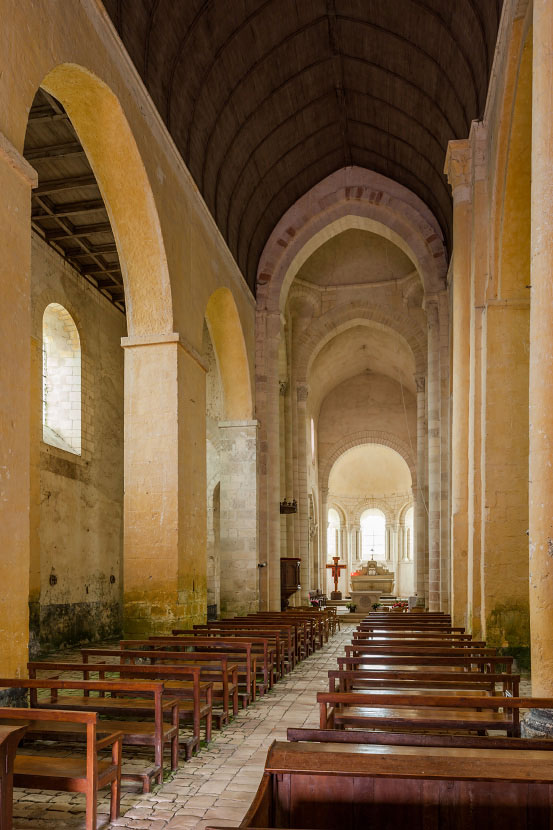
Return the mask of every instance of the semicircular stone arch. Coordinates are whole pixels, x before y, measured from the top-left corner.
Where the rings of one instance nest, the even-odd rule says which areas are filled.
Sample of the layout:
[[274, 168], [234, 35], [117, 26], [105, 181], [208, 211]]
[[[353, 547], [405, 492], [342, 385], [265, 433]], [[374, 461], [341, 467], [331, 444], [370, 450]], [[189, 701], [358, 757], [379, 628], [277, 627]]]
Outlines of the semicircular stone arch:
[[40, 85], [63, 105], [85, 151], [104, 201], [119, 253], [125, 293], [125, 300], [129, 335], [171, 334], [173, 330], [173, 316], [171, 283], [159, 217], [147, 173], [130, 126], [117, 97], [107, 84], [89, 70], [76, 64], [63, 63], [50, 70]]
[[328, 490], [328, 483], [331, 470], [338, 459], [349, 450], [365, 444], [375, 444], [388, 447], [396, 451], [404, 460], [407, 464], [411, 473], [412, 487], [416, 487], [416, 459], [410, 447], [393, 434], [384, 431], [370, 430], [366, 430], [344, 436], [334, 444], [325, 463], [320, 472], [321, 490]]
[[297, 347], [296, 370], [298, 381], [303, 383], [307, 381], [310, 366], [318, 353], [328, 341], [341, 332], [355, 325], [374, 323], [391, 329], [406, 342], [414, 357], [417, 373], [425, 374], [427, 359], [426, 338], [414, 320], [406, 315], [391, 314], [385, 308], [377, 306], [367, 306], [361, 307], [352, 303], [332, 309], [316, 321], [300, 339]]
[[364, 229], [385, 237], [402, 249], [411, 260], [419, 273], [426, 293], [433, 293], [444, 289], [447, 269], [447, 254], [439, 224], [429, 209], [412, 191], [384, 176], [364, 168], [354, 166], [340, 169], [324, 179], [300, 198], [282, 217], [267, 242], [260, 258], [257, 275], [257, 294], [259, 306], [268, 310], [284, 309], [291, 283], [302, 265], [313, 252], [332, 237], [350, 228]]

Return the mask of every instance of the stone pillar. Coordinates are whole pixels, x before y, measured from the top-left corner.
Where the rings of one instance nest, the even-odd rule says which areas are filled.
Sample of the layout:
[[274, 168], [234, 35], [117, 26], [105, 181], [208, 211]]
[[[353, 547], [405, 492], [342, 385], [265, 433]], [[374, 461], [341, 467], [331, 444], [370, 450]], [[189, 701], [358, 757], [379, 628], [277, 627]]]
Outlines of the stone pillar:
[[[0, 227], [3, 237], [1, 266], [2, 300], [0, 307], [0, 342], [2, 357], [0, 364], [0, 433], [1, 437], [0, 472], [0, 521], [2, 529], [2, 554], [0, 561], [0, 670], [7, 677], [27, 676], [29, 628], [30, 509], [31, 369], [31, 311], [30, 306], [31, 264], [31, 188], [37, 185], [37, 173], [0, 132]], [[17, 695], [7, 692], [1, 699], [17, 699]]]
[[415, 505], [415, 538], [414, 553], [415, 587], [418, 597], [425, 598], [425, 578], [427, 554], [426, 540], [427, 536], [427, 513], [424, 493], [426, 477], [426, 447], [427, 443], [426, 428], [426, 380], [424, 375], [417, 375], [415, 379], [417, 392], [417, 486], [413, 494]]
[[451, 441], [451, 508], [452, 616], [454, 625], [466, 624], [467, 604], [468, 509], [468, 420], [470, 392], [470, 270], [471, 248], [471, 148], [468, 140], [449, 141], [445, 168], [453, 193], [453, 216], [452, 327], [452, 372]]
[[124, 455], [125, 477], [124, 513], [124, 627], [126, 636], [139, 637], [154, 633], [167, 633], [176, 625], [186, 628], [206, 620], [206, 552], [207, 546], [205, 420], [205, 367], [201, 357], [176, 334], [155, 337], [128, 337], [121, 340], [125, 350], [125, 404]]
[[308, 510], [307, 475], [308, 454], [307, 450], [308, 434], [306, 413], [308, 393], [308, 387], [304, 384], [296, 384], [298, 447], [298, 487], [297, 491], [298, 511], [296, 522], [299, 526], [299, 550], [297, 554], [301, 559], [300, 571], [301, 587], [300, 597], [301, 604], [309, 605], [309, 592], [312, 588], [311, 579], [311, 563], [309, 553], [309, 533]]
[[257, 501], [257, 421], [219, 422], [221, 469], [220, 514], [221, 588], [221, 613], [224, 618], [258, 611]]
[[435, 298], [427, 300], [426, 306], [428, 331], [428, 499], [428, 540], [429, 562], [429, 585], [428, 606], [430, 611], [440, 611], [440, 595], [441, 591], [440, 574], [440, 529], [441, 507], [441, 454], [440, 431], [440, 337], [438, 303]]
[[[531, 214], [532, 218], [531, 245], [530, 375], [529, 388], [530, 423], [529, 440], [530, 465], [529, 474], [530, 598], [531, 653], [532, 667], [532, 692], [534, 696], [553, 696], [553, 431], [551, 379], [553, 374], [553, 180], [551, 173], [553, 162], [553, 123], [551, 117], [553, 110], [553, 5], [549, 0], [534, 0], [533, 13], [532, 158]], [[553, 730], [553, 712], [534, 709], [526, 725], [536, 732], [551, 734]]]
[[328, 559], [327, 531], [328, 525], [328, 488], [321, 488], [320, 505], [320, 519], [319, 524], [321, 536], [320, 541], [320, 551], [319, 566], [321, 590], [327, 594], [327, 571], [326, 566]]
[[449, 613], [450, 607], [451, 571], [450, 552], [450, 504], [449, 457], [450, 453], [449, 438], [449, 404], [450, 400], [449, 389], [449, 303], [447, 292], [443, 291], [439, 296], [440, 359], [440, 430], [441, 452], [441, 506], [440, 529], [440, 581], [441, 585], [440, 596], [440, 610]]
[[261, 610], [280, 611], [280, 469], [279, 406], [278, 355], [281, 332], [281, 320], [279, 311], [258, 310], [256, 318], [256, 340], [257, 344], [256, 367], [256, 411], [258, 415], [260, 459], [259, 468], [259, 539], [260, 543], [259, 558], [261, 564], [267, 564], [260, 570], [259, 585]]

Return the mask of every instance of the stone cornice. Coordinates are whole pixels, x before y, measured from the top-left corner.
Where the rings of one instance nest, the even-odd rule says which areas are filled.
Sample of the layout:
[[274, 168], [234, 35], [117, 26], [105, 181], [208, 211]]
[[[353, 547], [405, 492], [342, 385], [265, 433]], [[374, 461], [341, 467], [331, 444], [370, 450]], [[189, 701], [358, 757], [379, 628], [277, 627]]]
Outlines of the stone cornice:
[[32, 188], [38, 186], [38, 175], [36, 170], [27, 161], [11, 143], [4, 134], [0, 131], [0, 159], [9, 166]]

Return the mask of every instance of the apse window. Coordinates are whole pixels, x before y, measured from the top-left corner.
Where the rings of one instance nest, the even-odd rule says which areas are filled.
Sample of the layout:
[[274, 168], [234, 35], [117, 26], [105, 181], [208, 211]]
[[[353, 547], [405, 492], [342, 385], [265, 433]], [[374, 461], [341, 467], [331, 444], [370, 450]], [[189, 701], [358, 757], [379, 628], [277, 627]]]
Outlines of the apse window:
[[362, 559], [366, 560], [375, 559], [385, 560], [386, 556], [386, 547], [385, 543], [386, 527], [386, 522], [384, 513], [377, 509], [368, 509], [361, 515]]
[[81, 455], [81, 351], [80, 340], [77, 328], [69, 312], [59, 303], [51, 303], [45, 310], [43, 317], [43, 442], [76, 455]]
[[327, 555], [329, 560], [336, 555], [340, 555], [338, 551], [338, 537], [340, 529], [340, 518], [338, 513], [334, 508], [330, 508], [328, 512], [327, 539]]

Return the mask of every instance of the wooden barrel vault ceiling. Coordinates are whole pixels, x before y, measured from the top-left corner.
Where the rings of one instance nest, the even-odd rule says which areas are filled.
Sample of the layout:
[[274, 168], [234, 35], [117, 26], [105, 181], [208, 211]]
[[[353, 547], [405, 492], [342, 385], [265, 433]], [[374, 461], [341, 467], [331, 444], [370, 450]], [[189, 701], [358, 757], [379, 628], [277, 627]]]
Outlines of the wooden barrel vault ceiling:
[[436, 215], [448, 246], [451, 240], [451, 197], [442, 171], [448, 140], [468, 137], [471, 121], [483, 114], [503, 0], [177, 0], [103, 0], [107, 10], [248, 283], [254, 288], [257, 264], [265, 242], [283, 213], [312, 186], [335, 170], [348, 165], [360, 165], [386, 175], [414, 191]]
[[[448, 248], [451, 242], [452, 203], [443, 168], [448, 140], [468, 137], [471, 121], [483, 115], [503, 0], [104, 0], [104, 5], [250, 287], [255, 290], [257, 264], [266, 240], [283, 214], [302, 195], [330, 173], [345, 166], [358, 165], [390, 177], [415, 192], [433, 212], [441, 226]], [[68, 224], [70, 242], [62, 242], [80, 268], [122, 307], [123, 297], [120, 272], [111, 232], [104, 236], [75, 236]], [[49, 155], [41, 177], [88, 176], [84, 167], [61, 169], [69, 160], [61, 149], [60, 155]], [[58, 221], [45, 218], [52, 208], [38, 198], [33, 197], [35, 220], [51, 240], [62, 232]], [[89, 189], [72, 194], [88, 211], [100, 193]], [[105, 208], [89, 220], [77, 213], [75, 224], [106, 226]], [[31, 110], [31, 119], [49, 100], [43, 99]], [[78, 139], [67, 135], [57, 143], [71, 144]], [[67, 199], [47, 193], [52, 203]], [[81, 255], [83, 241], [89, 255]], [[86, 156], [74, 156], [86, 165]], [[32, 152], [32, 130], [28, 149]]]

